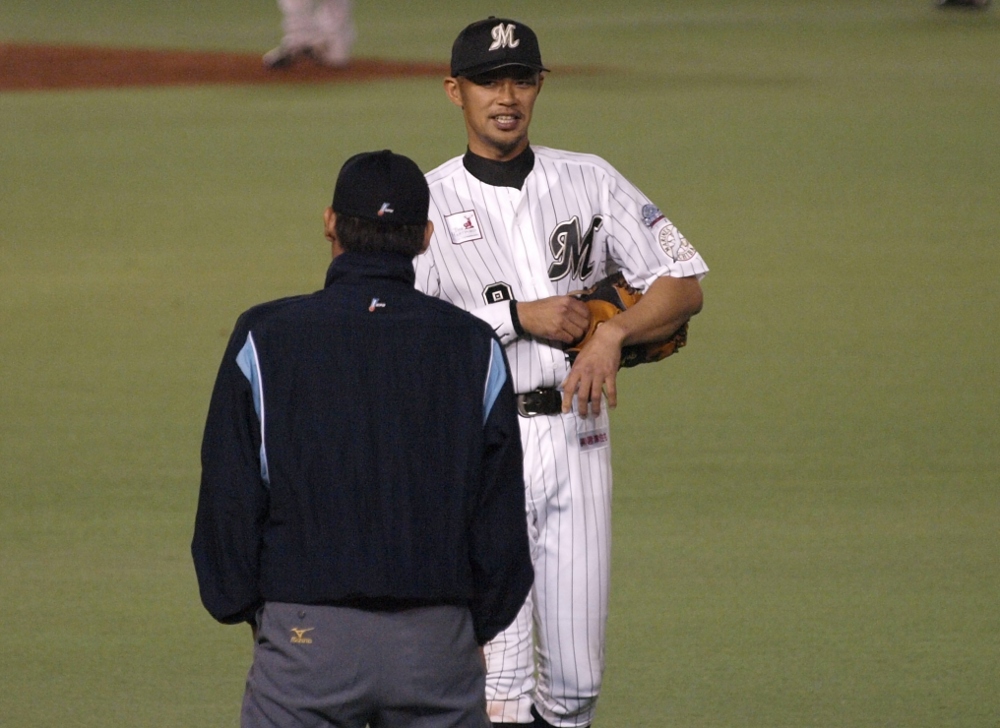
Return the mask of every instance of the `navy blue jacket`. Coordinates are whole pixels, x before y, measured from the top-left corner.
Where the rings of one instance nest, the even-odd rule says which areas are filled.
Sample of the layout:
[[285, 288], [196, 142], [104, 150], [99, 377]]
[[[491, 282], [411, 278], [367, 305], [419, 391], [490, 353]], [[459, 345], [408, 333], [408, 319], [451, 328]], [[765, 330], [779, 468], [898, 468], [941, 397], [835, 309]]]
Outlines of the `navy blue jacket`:
[[488, 325], [454, 306], [414, 290], [412, 261], [403, 255], [343, 253], [331, 263], [323, 291], [255, 306], [239, 318], [220, 367], [209, 409], [202, 447], [202, 476], [192, 550], [203, 603], [214, 617], [225, 624], [251, 620], [264, 601], [354, 606], [375, 609], [431, 604], [468, 604], [480, 645], [512, 622], [533, 581], [526, 528], [521, 445], [509, 368], [501, 346]]

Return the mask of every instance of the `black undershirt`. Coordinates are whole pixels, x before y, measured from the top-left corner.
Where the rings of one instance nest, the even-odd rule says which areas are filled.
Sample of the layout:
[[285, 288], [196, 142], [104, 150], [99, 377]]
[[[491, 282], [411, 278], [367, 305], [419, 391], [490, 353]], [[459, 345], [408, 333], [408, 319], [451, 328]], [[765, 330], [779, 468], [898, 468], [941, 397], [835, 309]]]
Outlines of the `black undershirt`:
[[534, 154], [529, 145], [523, 152], [513, 159], [508, 161], [496, 161], [477, 156], [468, 149], [463, 158], [463, 165], [470, 174], [485, 184], [521, 189], [524, 181], [533, 168], [534, 162]]

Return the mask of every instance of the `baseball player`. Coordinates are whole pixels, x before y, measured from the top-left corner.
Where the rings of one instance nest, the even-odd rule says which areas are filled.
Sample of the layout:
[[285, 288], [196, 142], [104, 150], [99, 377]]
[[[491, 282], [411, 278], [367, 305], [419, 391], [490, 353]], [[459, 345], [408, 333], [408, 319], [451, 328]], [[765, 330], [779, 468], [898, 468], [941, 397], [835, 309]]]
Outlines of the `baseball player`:
[[278, 6], [282, 13], [283, 38], [279, 46], [267, 52], [262, 58], [265, 68], [274, 69], [286, 67], [303, 58], [309, 58], [318, 63], [334, 67], [341, 67], [348, 63], [355, 38], [355, 29], [352, 18], [352, 0], [278, 0]]
[[[512, 369], [524, 454], [527, 517], [536, 581], [515, 623], [487, 645], [487, 701], [493, 725], [588, 726], [593, 720], [604, 667], [604, 641], [608, 604], [610, 549], [611, 456], [607, 408], [616, 406], [616, 378], [623, 346], [666, 338], [702, 308], [701, 278], [708, 270], [700, 255], [643, 193], [600, 157], [529, 145], [528, 128], [545, 73], [535, 33], [517, 21], [492, 17], [462, 29], [452, 48], [451, 74], [443, 83], [448, 98], [463, 111], [469, 150], [428, 173], [434, 231], [428, 253], [415, 260], [417, 288], [454, 303], [491, 324], [504, 346]], [[590, 312], [572, 293], [617, 270], [645, 294], [636, 306], [599, 326], [570, 366], [564, 347], [585, 335]]]

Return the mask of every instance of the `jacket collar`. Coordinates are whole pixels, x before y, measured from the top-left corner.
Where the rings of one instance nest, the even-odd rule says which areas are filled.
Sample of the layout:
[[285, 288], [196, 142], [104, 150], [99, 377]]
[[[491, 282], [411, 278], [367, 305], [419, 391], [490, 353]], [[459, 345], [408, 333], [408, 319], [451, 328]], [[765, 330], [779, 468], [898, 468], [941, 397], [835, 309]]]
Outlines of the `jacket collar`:
[[338, 281], [366, 278], [377, 278], [395, 280], [413, 287], [415, 280], [415, 274], [412, 258], [403, 254], [395, 253], [370, 253], [344, 252], [333, 260], [327, 271], [325, 288]]

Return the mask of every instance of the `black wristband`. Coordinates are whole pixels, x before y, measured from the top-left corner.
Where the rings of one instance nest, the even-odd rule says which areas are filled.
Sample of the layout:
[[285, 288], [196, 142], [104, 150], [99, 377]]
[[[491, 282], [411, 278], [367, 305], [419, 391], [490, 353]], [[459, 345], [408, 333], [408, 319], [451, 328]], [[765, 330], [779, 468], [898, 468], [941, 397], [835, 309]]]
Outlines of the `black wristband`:
[[515, 332], [518, 337], [523, 336], [525, 332], [520, 323], [517, 311], [517, 301], [512, 299], [510, 300], [510, 308], [512, 324]]

